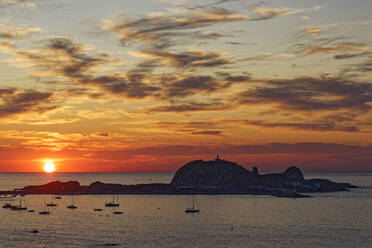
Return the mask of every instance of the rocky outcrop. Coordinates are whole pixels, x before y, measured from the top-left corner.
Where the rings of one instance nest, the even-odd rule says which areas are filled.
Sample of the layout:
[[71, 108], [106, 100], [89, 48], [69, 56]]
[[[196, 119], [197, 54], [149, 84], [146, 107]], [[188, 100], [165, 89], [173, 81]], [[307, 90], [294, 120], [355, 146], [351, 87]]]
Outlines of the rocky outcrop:
[[211, 188], [230, 189], [239, 188], [243, 185], [248, 185], [253, 184], [257, 177], [258, 176], [247, 170], [241, 166], [235, 163], [223, 160], [217, 160], [211, 161], [207, 161], [199, 160], [193, 161], [188, 163], [177, 171], [171, 182], [171, 185], [176, 187], [191, 188]]
[[279, 194], [282, 192], [287, 194], [299, 192], [319, 192], [344, 191], [350, 188], [355, 188], [355, 186], [346, 183], [337, 183], [322, 179], [316, 179], [306, 180], [303, 175], [302, 171], [296, 167], [290, 167], [282, 173], [267, 174], [261, 175], [256, 167], [252, 172], [237, 164], [229, 161], [222, 160], [217, 157], [215, 160], [211, 161], [196, 160], [188, 163], [177, 171], [171, 183], [171, 185], [180, 189], [209, 190], [214, 189], [221, 192], [229, 192], [233, 193], [244, 192], [256, 193], [265, 191], [271, 193], [275, 192]]
[[296, 167], [291, 167], [282, 173], [268, 174], [260, 175], [257, 168], [252, 172], [237, 164], [229, 161], [222, 160], [217, 157], [214, 161], [209, 161], [197, 160], [188, 163], [179, 169], [175, 174], [170, 184], [149, 184], [127, 185], [95, 182], [87, 186], [81, 186], [78, 181], [62, 182], [57, 181], [37, 186], [27, 186], [22, 189], [14, 191], [14, 193], [27, 194], [253, 194], [270, 195], [282, 197], [305, 197], [298, 193], [342, 191], [357, 187], [347, 183], [338, 183], [323, 179], [314, 179], [306, 180], [303, 175], [302, 171]]

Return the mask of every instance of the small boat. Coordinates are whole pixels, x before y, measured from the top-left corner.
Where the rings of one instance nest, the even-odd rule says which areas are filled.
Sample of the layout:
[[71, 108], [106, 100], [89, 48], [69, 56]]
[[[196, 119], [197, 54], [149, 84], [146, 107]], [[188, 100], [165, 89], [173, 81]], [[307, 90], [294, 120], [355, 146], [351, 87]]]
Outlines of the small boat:
[[118, 215], [118, 214], [122, 214], [124, 213], [120, 211], [116, 211], [112, 213]]
[[77, 209], [77, 207], [78, 206], [74, 205], [74, 199], [72, 194], [72, 204], [67, 206], [68, 209]]
[[36, 211], [34, 210], [28, 210], [28, 212], [32, 213]]
[[45, 198], [43, 201], [44, 210], [39, 212], [40, 215], [49, 215], [50, 212], [46, 210]]
[[47, 203], [46, 206], [49, 207], [55, 207], [58, 205], [53, 202], [53, 198], [52, 197], [52, 202], [51, 203]]
[[113, 195], [113, 199], [112, 202], [107, 202], [105, 203], [105, 207], [118, 207], [121, 205], [117, 202], [118, 200], [118, 195], [115, 203], [115, 198]]
[[55, 199], [62, 199], [62, 197], [60, 196], [56, 196]]
[[11, 210], [16, 211], [22, 211], [27, 210], [27, 207], [17, 206], [13, 206], [12, 205]]
[[5, 203], [2, 207], [2, 208], [9, 209], [13, 206], [9, 203]]
[[199, 213], [200, 211], [200, 209], [195, 208], [195, 201], [193, 197], [192, 202], [192, 208], [187, 208], [185, 211], [185, 213]]
[[96, 209], [93, 210], [95, 211], [102, 211], [104, 210], [100, 208], [96, 208]]
[[26, 206], [22, 206], [22, 199], [20, 195], [20, 201], [18, 206], [16, 205], [11, 206], [10, 209], [14, 211], [22, 211], [27, 210], [27, 207]]

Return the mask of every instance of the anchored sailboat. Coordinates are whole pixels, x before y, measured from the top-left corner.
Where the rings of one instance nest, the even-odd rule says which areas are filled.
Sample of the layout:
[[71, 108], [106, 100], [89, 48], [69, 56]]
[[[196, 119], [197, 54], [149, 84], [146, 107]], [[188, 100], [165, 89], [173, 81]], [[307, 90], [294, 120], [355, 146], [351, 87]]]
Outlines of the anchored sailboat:
[[74, 199], [72, 194], [72, 204], [67, 206], [68, 209], [77, 209], [77, 207], [78, 206], [74, 205]]
[[40, 215], [49, 215], [50, 212], [46, 210], [45, 198], [44, 200], [43, 198], [43, 204], [44, 210], [39, 212]]
[[9, 207], [12, 209], [10, 210], [18, 211], [22, 211], [27, 210], [27, 208], [25, 205], [23, 208], [22, 203], [22, 199], [20, 195], [20, 199], [18, 207], [17, 205], [16, 205]]
[[192, 202], [192, 208], [187, 208], [185, 211], [185, 213], [199, 213], [200, 211], [200, 209], [195, 208], [195, 200], [193, 195]]
[[51, 203], [47, 203], [46, 207], [47, 206], [48, 207], [56, 207], [57, 205], [57, 204], [53, 202], [53, 198], [52, 197], [52, 202]]
[[105, 207], [119, 207], [120, 205], [120, 203], [118, 203], [118, 197], [117, 195], [116, 202], [115, 201], [115, 197], [113, 194], [113, 198], [112, 202], [107, 202], [105, 203]]

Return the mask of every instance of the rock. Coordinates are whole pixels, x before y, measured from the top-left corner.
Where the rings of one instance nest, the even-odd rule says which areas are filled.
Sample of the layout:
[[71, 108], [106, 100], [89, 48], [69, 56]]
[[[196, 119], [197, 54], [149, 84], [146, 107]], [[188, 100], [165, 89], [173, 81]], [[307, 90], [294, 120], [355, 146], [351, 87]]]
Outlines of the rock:
[[289, 167], [283, 174], [288, 178], [292, 180], [295, 180], [300, 181], [304, 180], [304, 177], [302, 172], [299, 168], [295, 167]]
[[305, 180], [302, 171], [296, 167], [290, 167], [282, 173], [264, 174], [259, 174], [256, 167], [253, 172], [241, 166], [236, 163], [223, 160], [218, 157], [212, 161], [196, 160], [188, 163], [179, 169], [175, 174], [170, 184], [162, 184], [158, 183], [130, 185], [114, 184], [98, 182], [94, 182], [88, 186], [81, 186], [78, 181], [62, 182], [57, 181], [37, 186], [28, 186], [13, 192], [32, 194], [252, 194], [271, 195], [281, 197], [305, 197], [297, 193], [321, 192], [342, 191], [357, 187], [346, 183], [337, 183], [324, 179], [315, 179]]
[[242, 185], [246, 185], [253, 182], [258, 176], [239, 165], [235, 163], [223, 160], [217, 159], [216, 160], [210, 161], [197, 160], [188, 163], [177, 171], [171, 182], [171, 185], [176, 187], [193, 188], [218, 188], [222, 189], [227, 188], [234, 188], [239, 187]]

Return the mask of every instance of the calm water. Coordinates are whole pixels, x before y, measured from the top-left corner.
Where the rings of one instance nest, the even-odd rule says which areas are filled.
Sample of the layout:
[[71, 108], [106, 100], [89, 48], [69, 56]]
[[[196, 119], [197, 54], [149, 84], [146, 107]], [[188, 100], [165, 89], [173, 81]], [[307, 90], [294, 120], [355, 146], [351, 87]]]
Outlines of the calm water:
[[[288, 199], [263, 196], [196, 196], [195, 198], [201, 210], [200, 214], [185, 214], [183, 210], [191, 204], [192, 196], [146, 196], [124, 195], [119, 198], [121, 205], [119, 209], [124, 215], [112, 215], [113, 210], [105, 208], [103, 212], [94, 212], [92, 208], [104, 208], [104, 202], [111, 200], [110, 196], [69, 196], [63, 196], [61, 200], [56, 200], [58, 207], [51, 209], [50, 216], [42, 216], [37, 213], [42, 209], [43, 200], [50, 201], [53, 196], [26, 196], [27, 207], [35, 209], [35, 213], [16, 212], [0, 208], [0, 247], [107, 247], [107, 244], [118, 244], [118, 247], [244, 247], [261, 248], [322, 247], [329, 248], [372, 247], [372, 174], [307, 174], [307, 177], [328, 178], [335, 181], [352, 183], [363, 187], [349, 192], [314, 194], [314, 198], [298, 199]], [[18, 188], [30, 184], [39, 184], [54, 180], [78, 180], [85, 185], [95, 181], [114, 182], [125, 184], [142, 183], [155, 182], [169, 182], [173, 175], [165, 173], [160, 174], [80, 173], [62, 173], [47, 176], [43, 174], [0, 173], [0, 189]], [[65, 208], [73, 200], [79, 208], [72, 211]], [[39, 229], [38, 235], [30, 232], [35, 229]]]

